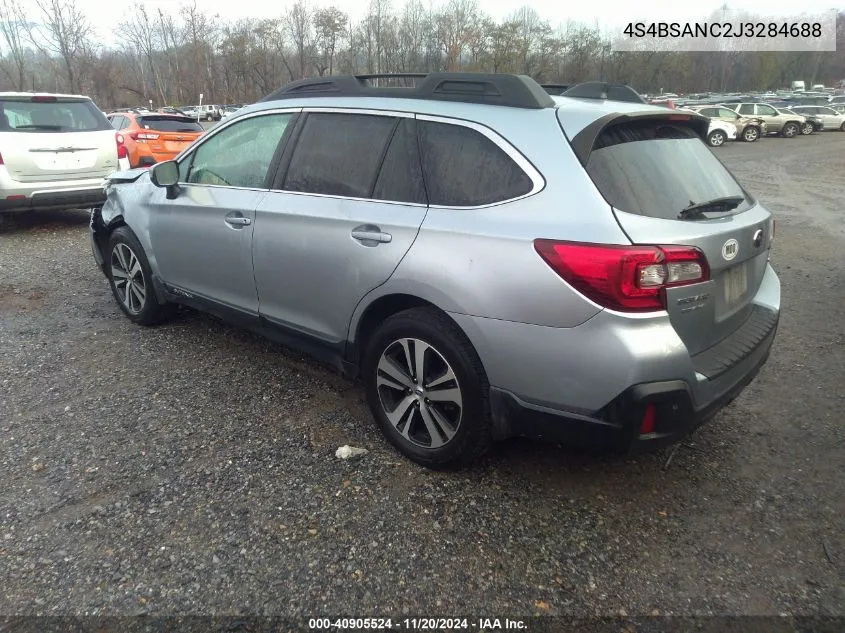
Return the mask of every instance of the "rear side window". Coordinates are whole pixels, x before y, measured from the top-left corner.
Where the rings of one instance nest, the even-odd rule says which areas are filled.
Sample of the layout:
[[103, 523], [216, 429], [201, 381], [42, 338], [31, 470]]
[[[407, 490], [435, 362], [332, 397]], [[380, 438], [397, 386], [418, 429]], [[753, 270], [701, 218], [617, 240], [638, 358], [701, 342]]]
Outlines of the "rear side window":
[[720, 108], [718, 111], [718, 116], [728, 118], [737, 118], [737, 113], [727, 108]]
[[692, 204], [705, 202], [724, 197], [739, 196], [745, 200], [732, 211], [738, 213], [750, 208], [752, 201], [733, 176], [690, 128], [658, 121], [645, 121], [614, 126], [604, 131], [597, 139], [585, 169], [607, 202], [620, 211], [663, 219], [678, 219], [680, 212]]
[[138, 123], [141, 128], [167, 132], [201, 132], [205, 129], [192, 118], [183, 117], [183, 118], [174, 117], [144, 116], [137, 119]]
[[112, 127], [104, 116], [91, 101], [58, 102], [7, 101], [0, 99], [0, 129], [18, 132], [74, 132], [107, 130]]
[[420, 151], [429, 201], [431, 205], [452, 206], [476, 206], [497, 203], [522, 196], [532, 191], [533, 183], [529, 176], [495, 143], [479, 132], [466, 126], [418, 120]]
[[294, 151], [282, 188], [287, 191], [361, 198], [369, 198], [394, 129], [399, 121], [395, 117], [372, 115], [329, 113], [309, 113]]
[[384, 160], [372, 194], [372, 199], [424, 204], [427, 203], [418, 149], [414, 119], [407, 118], [401, 120], [395, 131]]
[[744, 104], [740, 105], [737, 111], [741, 114], [748, 115], [754, 115], [754, 104]]

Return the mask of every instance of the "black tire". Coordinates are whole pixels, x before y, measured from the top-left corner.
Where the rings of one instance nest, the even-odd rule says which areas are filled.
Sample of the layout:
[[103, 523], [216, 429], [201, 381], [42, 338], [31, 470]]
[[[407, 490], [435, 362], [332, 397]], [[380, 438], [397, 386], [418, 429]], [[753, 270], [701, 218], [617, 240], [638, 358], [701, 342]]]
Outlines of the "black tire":
[[712, 147], [719, 147], [725, 144], [727, 140], [727, 136], [724, 131], [720, 130], [715, 130], [708, 134], [707, 141], [708, 145]]
[[783, 127], [781, 131], [781, 136], [788, 138], [794, 138], [800, 133], [800, 129], [797, 123], [793, 122], [787, 122]]
[[210, 122], [213, 120], [213, 115], [209, 114], [207, 114], [206, 119], [209, 123]]
[[[452, 469], [467, 465], [488, 450], [492, 443], [492, 428], [489, 399], [489, 383], [478, 355], [461, 329], [443, 313], [433, 308], [412, 308], [390, 317], [376, 330], [368, 342], [362, 365], [361, 376], [370, 410], [389, 441], [402, 453], [416, 463], [432, 469]], [[408, 344], [411, 358], [415, 358], [416, 346], [421, 342], [434, 349], [424, 353], [429, 369], [446, 369], [439, 376], [445, 376], [450, 369], [456, 380], [443, 382], [434, 389], [417, 388], [418, 396], [410, 389], [403, 391], [384, 385], [379, 388], [379, 375], [386, 376], [378, 367], [384, 356], [389, 359], [392, 350], [403, 351], [400, 342], [404, 339], [413, 339]], [[429, 415], [429, 421], [438, 418], [439, 442], [446, 438], [441, 421], [454, 416], [455, 402], [433, 402], [426, 397], [453, 385], [460, 398], [460, 412], [456, 426], [448, 427], [454, 434], [440, 446], [432, 447], [433, 442], [422, 415], [423, 410]], [[396, 399], [401, 403], [408, 402], [416, 396], [416, 402], [404, 405], [412, 418], [403, 415], [396, 427], [388, 419], [388, 410], [399, 411], [399, 404], [388, 408], [389, 402], [382, 401]], [[425, 385], [427, 379], [436, 382], [434, 374], [428, 374], [416, 384]], [[425, 446], [424, 436], [429, 438], [429, 445]], [[409, 375], [408, 380], [413, 384], [414, 378]], [[408, 437], [403, 436], [400, 426]]]
[[[104, 254], [109, 282], [114, 298], [125, 315], [136, 324], [148, 326], [160, 323], [172, 317], [176, 311], [176, 305], [168, 303], [163, 305], [158, 302], [153, 284], [150, 266], [140, 242], [128, 227], [122, 226], [115, 229], [109, 236], [107, 252]], [[117, 272], [124, 269], [129, 270], [133, 285], [143, 287], [143, 300], [139, 291], [128, 288], [128, 282], [121, 282], [122, 278]], [[134, 256], [134, 260], [127, 256], [127, 249]], [[133, 263], [137, 259], [137, 266]]]
[[843, 122], [839, 129], [840, 131], [845, 132], [845, 122]]
[[758, 127], [750, 125], [743, 131], [742, 137], [745, 142], [753, 142], [757, 141], [760, 137], [760, 131]]

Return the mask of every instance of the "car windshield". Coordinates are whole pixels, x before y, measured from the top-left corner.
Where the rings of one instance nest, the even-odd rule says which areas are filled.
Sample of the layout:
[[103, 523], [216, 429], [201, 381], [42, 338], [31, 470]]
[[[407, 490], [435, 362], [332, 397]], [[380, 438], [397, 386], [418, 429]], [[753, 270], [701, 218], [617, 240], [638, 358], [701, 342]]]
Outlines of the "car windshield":
[[75, 132], [106, 130], [112, 128], [104, 116], [91, 101], [24, 101], [0, 100], [0, 130], [37, 133], [42, 132]]
[[204, 128], [192, 118], [172, 116], [144, 116], [137, 119], [139, 126], [143, 128], [168, 132], [202, 132]]

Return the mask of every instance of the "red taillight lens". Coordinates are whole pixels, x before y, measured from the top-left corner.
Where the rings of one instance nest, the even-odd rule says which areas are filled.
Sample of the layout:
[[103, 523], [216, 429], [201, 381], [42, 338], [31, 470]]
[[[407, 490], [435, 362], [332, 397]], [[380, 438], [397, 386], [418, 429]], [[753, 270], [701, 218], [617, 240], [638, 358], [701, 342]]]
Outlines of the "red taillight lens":
[[124, 139], [121, 134], [117, 133], [116, 135], [117, 153], [118, 159], [128, 158], [128, 151], [124, 143]]
[[158, 134], [147, 132], [136, 132], [138, 131], [130, 133], [131, 138], [138, 140], [157, 140], [160, 135]]
[[52, 103], [57, 102], [57, 98], [53, 96], [36, 95], [36, 96], [31, 97], [31, 102], [36, 103]]
[[645, 312], [665, 309], [664, 288], [698, 283], [709, 279], [709, 268], [702, 252], [696, 248], [684, 246], [631, 246], [590, 244], [537, 239], [534, 244], [538, 253], [560, 276], [577, 290], [596, 303], [604, 307], [625, 312]]

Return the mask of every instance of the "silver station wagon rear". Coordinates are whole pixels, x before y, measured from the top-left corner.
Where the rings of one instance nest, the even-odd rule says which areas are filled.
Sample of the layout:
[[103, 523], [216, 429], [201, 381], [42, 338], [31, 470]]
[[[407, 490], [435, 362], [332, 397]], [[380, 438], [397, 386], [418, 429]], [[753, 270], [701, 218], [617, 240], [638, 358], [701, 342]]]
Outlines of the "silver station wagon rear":
[[519, 435], [616, 450], [643, 450], [679, 439], [736, 397], [765, 363], [776, 332], [780, 307], [780, 284], [768, 260], [775, 229], [773, 218], [734, 178], [704, 143], [708, 119], [647, 105], [629, 88], [593, 83], [572, 87], [555, 100], [530, 78], [512, 75], [443, 73], [425, 76], [414, 88], [374, 88], [362, 77], [334, 77], [297, 81], [223, 122], [172, 162], [113, 176], [105, 206], [92, 214], [92, 248], [122, 310], [132, 321], [147, 325], [163, 321], [178, 303], [213, 312], [330, 362], [363, 383], [371, 411], [389, 440], [409, 458], [432, 468], [466, 463], [496, 440]]

